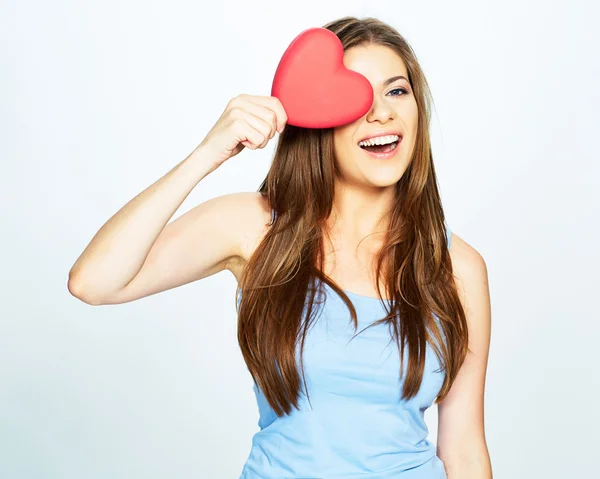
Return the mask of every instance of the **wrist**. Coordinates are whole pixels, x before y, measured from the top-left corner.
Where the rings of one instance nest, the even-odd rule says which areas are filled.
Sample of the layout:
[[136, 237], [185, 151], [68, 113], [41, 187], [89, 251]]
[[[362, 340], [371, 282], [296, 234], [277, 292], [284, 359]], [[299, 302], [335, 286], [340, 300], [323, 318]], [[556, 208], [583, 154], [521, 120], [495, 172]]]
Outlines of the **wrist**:
[[208, 145], [204, 143], [200, 143], [191, 153], [188, 158], [190, 162], [208, 170], [212, 171], [217, 168], [220, 164], [219, 159], [219, 155]]

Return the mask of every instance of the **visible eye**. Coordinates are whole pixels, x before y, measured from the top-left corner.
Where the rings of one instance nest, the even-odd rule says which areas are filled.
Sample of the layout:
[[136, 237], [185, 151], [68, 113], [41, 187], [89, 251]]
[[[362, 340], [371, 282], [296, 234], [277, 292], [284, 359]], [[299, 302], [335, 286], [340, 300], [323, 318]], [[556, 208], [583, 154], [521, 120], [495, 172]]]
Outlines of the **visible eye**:
[[[406, 89], [402, 88], [396, 88], [392, 90], [388, 93], [396, 92], [394, 91], [400, 91], [404, 93], [404, 94], [408, 94], [408, 91]], [[402, 96], [398, 94], [394, 95], [391, 96]]]

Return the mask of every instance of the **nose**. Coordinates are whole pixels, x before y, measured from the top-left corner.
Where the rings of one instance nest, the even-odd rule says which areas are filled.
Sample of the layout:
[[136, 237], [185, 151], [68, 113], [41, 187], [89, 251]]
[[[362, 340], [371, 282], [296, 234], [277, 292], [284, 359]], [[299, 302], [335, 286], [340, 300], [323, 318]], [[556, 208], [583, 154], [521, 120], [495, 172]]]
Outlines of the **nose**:
[[385, 99], [379, 98], [375, 95], [371, 108], [367, 114], [366, 118], [368, 122], [378, 121], [385, 124], [388, 120], [393, 120], [395, 116], [395, 112], [391, 105]]

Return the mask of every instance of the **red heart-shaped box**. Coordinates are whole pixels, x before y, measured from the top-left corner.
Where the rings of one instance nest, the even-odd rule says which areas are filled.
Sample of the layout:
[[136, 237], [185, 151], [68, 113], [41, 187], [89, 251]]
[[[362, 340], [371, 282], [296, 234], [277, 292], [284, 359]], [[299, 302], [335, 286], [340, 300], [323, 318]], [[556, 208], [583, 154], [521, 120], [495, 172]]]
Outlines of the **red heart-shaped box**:
[[374, 93], [369, 80], [360, 73], [347, 69], [343, 63], [343, 46], [336, 34], [325, 28], [318, 27], [305, 30], [294, 39], [283, 54], [275, 73], [271, 94], [280, 100], [288, 117], [287, 123], [300, 127], [315, 128], [328, 128], [349, 123], [363, 116], [372, 105]]

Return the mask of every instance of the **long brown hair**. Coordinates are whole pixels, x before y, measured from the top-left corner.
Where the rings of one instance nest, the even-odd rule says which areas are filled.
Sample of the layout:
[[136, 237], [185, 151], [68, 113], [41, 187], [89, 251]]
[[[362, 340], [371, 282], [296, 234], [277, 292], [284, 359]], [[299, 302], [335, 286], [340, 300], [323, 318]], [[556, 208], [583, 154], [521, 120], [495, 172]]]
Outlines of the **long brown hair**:
[[[343, 300], [349, 309], [356, 330], [358, 326], [355, 307], [343, 290], [323, 273], [324, 243], [323, 239], [326, 222], [332, 211], [335, 178], [341, 176], [334, 160], [333, 130], [300, 128], [287, 124], [278, 141], [271, 166], [259, 190], [277, 213], [277, 219], [268, 230], [246, 265], [240, 283], [243, 292], [238, 307], [238, 340], [243, 357], [254, 380], [277, 415], [290, 414], [292, 405], [298, 409], [300, 382], [295, 353], [299, 341], [302, 376], [304, 380], [302, 356], [306, 334], [315, 317], [316, 296], [323, 292], [319, 282], [327, 283]], [[446, 396], [468, 351], [467, 323], [454, 281], [446, 234], [445, 221], [431, 151], [429, 129], [431, 96], [425, 77], [409, 44], [394, 28], [375, 18], [344, 17], [324, 25], [338, 36], [345, 50], [357, 46], [375, 44], [387, 46], [400, 55], [406, 65], [419, 112], [417, 134], [410, 165], [397, 184], [384, 243], [376, 257], [376, 278], [382, 278], [390, 303], [385, 306], [388, 315], [372, 324], [388, 323], [393, 339], [397, 342], [401, 365], [399, 375], [403, 374], [404, 346], [409, 348], [408, 366], [401, 397], [408, 400], [416, 395], [421, 385], [425, 364], [426, 343], [431, 345], [446, 374], [436, 404]], [[377, 282], [378, 296], [383, 297]]]

